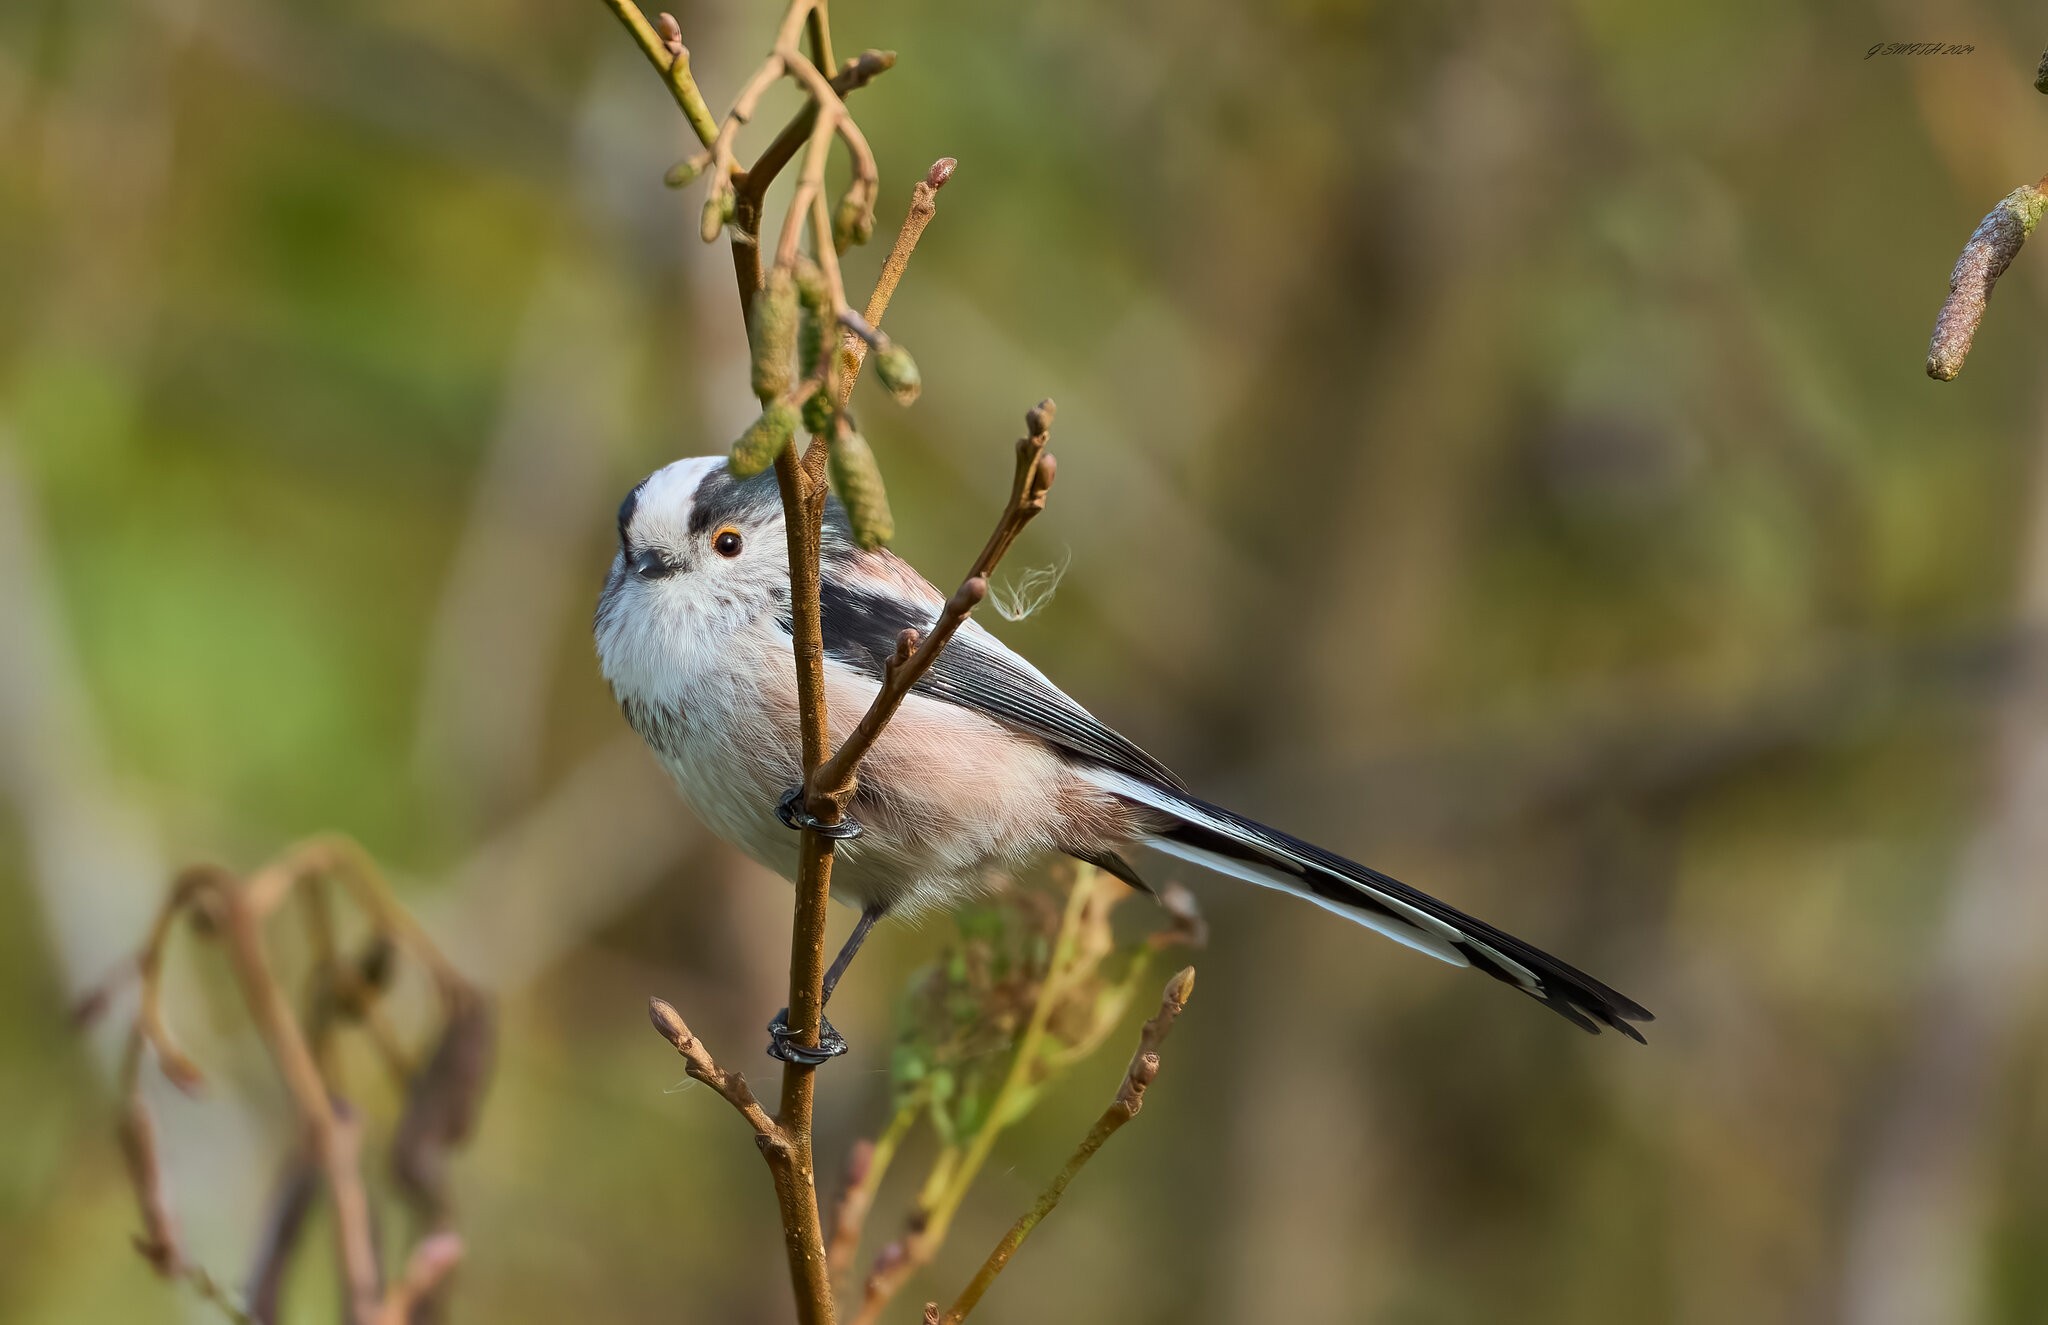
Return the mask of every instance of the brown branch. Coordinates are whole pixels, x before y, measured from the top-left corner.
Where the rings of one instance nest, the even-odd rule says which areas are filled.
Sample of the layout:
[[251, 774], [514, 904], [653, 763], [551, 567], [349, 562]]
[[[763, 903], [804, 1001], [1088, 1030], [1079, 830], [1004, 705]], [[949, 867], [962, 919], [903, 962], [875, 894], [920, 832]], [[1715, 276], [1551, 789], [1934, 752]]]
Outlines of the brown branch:
[[284, 1279], [318, 1192], [319, 1178], [315, 1159], [302, 1148], [292, 1153], [281, 1170], [268, 1207], [245, 1292], [248, 1314], [257, 1325], [274, 1325], [279, 1320]]
[[905, 631], [885, 669], [882, 686], [852, 733], [828, 761], [810, 778], [807, 808], [820, 818], [829, 806], [835, 819], [854, 790], [859, 762], [872, 747], [918, 679], [924, 675], [987, 592], [987, 578], [1026, 525], [1042, 510], [1055, 474], [1054, 458], [1045, 453], [1055, 409], [1053, 402], [1046, 399], [1026, 415], [1028, 435], [1017, 443], [1012, 492], [987, 543], [929, 630], [913, 641], [914, 632]]
[[799, 256], [799, 241], [806, 225], [811, 221], [812, 203], [823, 191], [826, 166], [829, 158], [828, 146], [833, 130], [833, 116], [821, 115], [815, 119], [805, 159], [783, 228], [776, 255], [778, 265], [793, 268]]
[[[285, 1265], [302, 1228], [314, 1169], [329, 1192], [350, 1325], [377, 1325], [391, 1319], [395, 1299], [412, 1315], [446, 1272], [424, 1273], [438, 1262], [415, 1249], [422, 1273], [385, 1291], [361, 1168], [361, 1127], [321, 1062], [331, 1027], [344, 1020], [369, 1020], [385, 984], [381, 968], [391, 947], [405, 946], [430, 970], [445, 1007], [483, 1003], [391, 896], [366, 853], [345, 838], [326, 837], [299, 844], [245, 881], [216, 866], [189, 867], [178, 875], [133, 964], [140, 986], [139, 1005], [123, 1067], [126, 1107], [120, 1135], [146, 1229], [137, 1244], [161, 1273], [183, 1276], [204, 1294], [218, 1294], [218, 1286], [202, 1269], [182, 1265], [156, 1159], [154, 1132], [140, 1093], [138, 1065], [143, 1048], [153, 1048], [168, 1079], [190, 1091], [200, 1083], [199, 1070], [174, 1047], [159, 1010], [162, 958], [175, 920], [189, 911], [206, 932], [224, 939], [236, 983], [298, 1117], [303, 1149], [280, 1187], [251, 1278], [255, 1320], [274, 1319]], [[263, 923], [297, 888], [312, 898], [313, 998], [303, 1026], [264, 949]], [[370, 920], [371, 942], [362, 959], [343, 962], [334, 953], [322, 891], [312, 883], [331, 878], [345, 885]], [[430, 1139], [448, 1144], [467, 1128], [440, 1126]], [[472, 1111], [481, 1073], [469, 1073], [467, 1097]]]
[[676, 1009], [658, 996], [649, 1001], [650, 1021], [685, 1060], [687, 1075], [711, 1088], [741, 1113], [760, 1138], [778, 1139], [781, 1131], [755, 1097], [742, 1075], [719, 1067], [708, 1051], [689, 1029]]
[[[808, 101], [736, 184], [731, 246], [743, 315], [750, 309], [753, 295], [762, 282], [759, 236], [763, 198], [774, 179], [810, 138], [819, 112], [816, 101]], [[830, 82], [835, 93], [842, 99], [894, 66], [895, 52], [871, 50], [848, 62]]]
[[117, 1132], [124, 1163], [135, 1195], [144, 1230], [134, 1240], [136, 1248], [159, 1274], [170, 1278], [182, 1272], [183, 1260], [176, 1222], [165, 1190], [154, 1122], [139, 1089], [139, 1064], [144, 1038], [139, 1031], [131, 1033], [124, 1054], [121, 1072], [124, 1108]]
[[[972, 1311], [1036, 1226], [1058, 1205], [1067, 1186], [1109, 1138], [1142, 1110], [1144, 1094], [1159, 1072], [1161, 1045], [1191, 996], [1196, 971], [1188, 966], [1169, 980], [1163, 992], [1159, 1012], [1142, 1028], [1138, 1047], [1117, 1094], [1062, 1169], [1027, 1212], [998, 1243], [943, 1318], [942, 1325], [957, 1325]], [[939, 1320], [933, 1307], [926, 1307], [926, 1321]]]
[[[802, 775], [807, 781], [823, 757], [828, 738], [821, 617], [820, 554], [827, 489], [822, 474], [813, 474], [798, 456], [792, 439], [775, 462], [788, 539], [793, 657], [799, 698]], [[836, 1319], [815, 1185], [811, 1128], [814, 1105], [814, 1069], [798, 1062], [785, 1062], [777, 1121], [789, 1142], [792, 1164], [775, 1176], [792, 1279], [803, 1325]], [[788, 1024], [795, 1044], [816, 1048], [822, 1023], [827, 919], [834, 841], [807, 828], [800, 833], [795, 915], [792, 926]], [[813, 440], [822, 462], [828, 439]], [[836, 823], [837, 808], [819, 821]]]
[[[914, 187], [911, 203], [862, 316], [868, 327], [878, 330], [917, 243], [936, 211], [936, 194], [950, 179], [958, 164], [955, 158], [947, 157], [937, 160]], [[868, 339], [851, 330], [842, 338], [840, 400], [842, 407], [849, 398], [867, 353]]]
[[350, 1320], [367, 1323], [376, 1319], [380, 1308], [380, 1275], [370, 1224], [370, 1209], [360, 1172], [361, 1123], [336, 1106], [262, 947], [259, 916], [250, 904], [253, 883], [248, 890], [223, 888], [224, 932], [232, 965], [245, 1000], [284, 1083], [322, 1171], [332, 1203]]
[[[818, 103], [814, 100], [805, 104], [735, 184], [736, 192], [743, 205], [750, 197], [757, 205], [779, 173], [810, 138], [818, 112]], [[894, 67], [896, 52], [870, 49], [845, 64], [830, 80], [831, 90], [842, 102], [847, 95], [866, 86], [881, 74]]]

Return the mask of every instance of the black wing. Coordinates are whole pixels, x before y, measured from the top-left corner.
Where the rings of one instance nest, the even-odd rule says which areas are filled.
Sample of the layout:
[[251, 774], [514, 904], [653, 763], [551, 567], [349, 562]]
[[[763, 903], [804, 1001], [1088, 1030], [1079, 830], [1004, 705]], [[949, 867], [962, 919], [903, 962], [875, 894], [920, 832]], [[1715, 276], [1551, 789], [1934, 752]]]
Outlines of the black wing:
[[[1184, 784], [1160, 762], [1089, 713], [1008, 648], [970, 623], [954, 636], [925, 675], [913, 686], [913, 691], [988, 715], [1010, 727], [1039, 737], [1075, 755], [1156, 785], [1184, 791]], [[903, 629], [929, 630], [939, 609], [885, 593], [873, 593], [828, 582], [822, 588], [821, 621], [825, 648], [829, 656], [879, 681]]]

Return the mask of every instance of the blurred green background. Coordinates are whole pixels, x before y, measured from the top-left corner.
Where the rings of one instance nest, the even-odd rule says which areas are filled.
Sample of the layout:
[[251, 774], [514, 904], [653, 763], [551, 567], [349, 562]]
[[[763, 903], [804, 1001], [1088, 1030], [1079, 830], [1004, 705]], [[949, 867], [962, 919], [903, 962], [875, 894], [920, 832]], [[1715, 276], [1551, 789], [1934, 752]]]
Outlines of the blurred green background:
[[[903, 554], [943, 582], [965, 565], [996, 509], [1023, 408], [1057, 397], [1060, 487], [1009, 572], [1072, 558], [1052, 603], [999, 633], [1205, 792], [1401, 875], [1589, 969], [1658, 1012], [1648, 1048], [1583, 1036], [1522, 1001], [1281, 897], [1186, 873], [1216, 929], [1151, 1106], [1088, 1171], [976, 1317], [999, 1321], [2025, 1322], [2048, 1317], [2048, 724], [2030, 632], [2048, 611], [2048, 254], [2022, 253], [1958, 383], [1923, 377], [1924, 342], [1959, 245], [1992, 202], [2048, 167], [2048, 103], [2028, 86], [2047, 27], [2024, 5], [1182, 2], [986, 5], [886, 0], [836, 10], [837, 46], [902, 56], [855, 106], [882, 163], [882, 237], [933, 157], [962, 161], [889, 318], [928, 382], [908, 412], [865, 387], [857, 407], [891, 482]], [[65, 1004], [132, 946], [175, 864], [210, 857], [244, 868], [325, 827], [360, 836], [462, 965], [502, 1000], [500, 1076], [457, 1180], [468, 1246], [458, 1321], [780, 1321], [789, 1304], [770, 1191], [741, 1128], [646, 1029], [644, 997], [668, 995], [723, 1057], [751, 1072], [786, 970], [788, 891], [697, 828], [613, 709], [586, 632], [623, 490], [669, 458], [720, 449], [753, 414], [726, 253], [696, 241], [698, 195], [660, 187], [687, 134], [658, 80], [597, 0], [11, 1], [0, 9], [0, 1169], [0, 1320], [46, 1323], [212, 1319], [128, 1249], [135, 1218], [111, 1136], [113, 1029], [75, 1036]], [[213, 957], [183, 941], [170, 969], [173, 1015], [214, 1084], [200, 1102], [152, 1089], [192, 1250], [216, 1274], [238, 1276], [287, 1116]], [[1077, 1139], [1122, 1072], [1122, 1034], [1001, 1148], [944, 1257], [895, 1314], [953, 1289]], [[855, 1051], [824, 1074], [820, 1164], [829, 1201], [844, 1145], [880, 1124], [894, 992], [945, 926], [878, 938], [833, 1008]], [[775, 6], [680, 12], [707, 96], [719, 111], [769, 39]], [[1883, 41], [1974, 43], [1969, 56], [1864, 58]], [[294, 1318], [331, 1319], [331, 1295], [308, 1265]], [[780, 98], [743, 143], [751, 156], [790, 109]], [[881, 242], [848, 260], [856, 291], [877, 270]]]

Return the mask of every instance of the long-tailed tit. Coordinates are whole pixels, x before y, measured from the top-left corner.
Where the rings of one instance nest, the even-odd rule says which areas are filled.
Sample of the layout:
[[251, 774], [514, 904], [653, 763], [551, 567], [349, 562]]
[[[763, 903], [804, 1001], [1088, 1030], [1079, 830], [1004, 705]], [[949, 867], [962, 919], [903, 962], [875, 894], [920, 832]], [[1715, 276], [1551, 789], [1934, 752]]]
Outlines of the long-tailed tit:
[[[1383, 874], [1195, 797], [1170, 770], [1083, 709], [1016, 653], [970, 621], [937, 657], [863, 762], [850, 810], [863, 832], [842, 845], [831, 876], [834, 896], [862, 907], [862, 918], [826, 976], [828, 994], [877, 918], [954, 905], [984, 894], [1011, 870], [1044, 853], [1065, 853], [1144, 886], [1121, 852], [1139, 843], [1243, 880], [1297, 895], [1442, 961], [1482, 970], [1595, 1034], [1603, 1024], [1641, 1041], [1631, 1022], [1653, 1019], [1643, 1007], [1562, 961]], [[788, 612], [788, 565], [782, 506], [773, 473], [736, 481], [720, 456], [680, 460], [651, 475], [626, 497], [618, 513], [619, 545], [594, 619], [598, 655], [627, 720], [649, 744], [704, 822], [762, 864], [794, 879], [799, 841], [778, 808], [800, 777], [798, 708]], [[884, 667], [905, 628], [929, 629], [945, 597], [896, 555], [858, 548], [836, 503], [827, 513], [822, 552], [822, 612], [828, 716], [833, 745], [844, 740], [877, 691]], [[778, 1022], [771, 1053], [816, 1062], [845, 1050], [835, 1033], [815, 1051], [789, 1043]]]

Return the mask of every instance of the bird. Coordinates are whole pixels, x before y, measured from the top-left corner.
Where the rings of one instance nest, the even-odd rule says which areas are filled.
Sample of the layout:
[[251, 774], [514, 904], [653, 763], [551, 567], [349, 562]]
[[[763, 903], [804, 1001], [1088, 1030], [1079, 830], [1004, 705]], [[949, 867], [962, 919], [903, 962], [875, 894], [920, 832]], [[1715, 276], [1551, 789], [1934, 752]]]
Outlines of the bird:
[[[1642, 1043], [1636, 1023], [1655, 1019], [1643, 1006], [1569, 964], [1386, 874], [1200, 798], [1166, 766], [1083, 708], [1030, 663], [970, 618], [938, 655], [864, 759], [848, 810], [859, 835], [840, 843], [830, 882], [834, 899], [860, 907], [859, 920], [825, 975], [827, 999], [878, 920], [955, 908], [990, 894], [1019, 868], [1057, 853], [1099, 866], [1135, 888], [1151, 890], [1124, 853], [1140, 845], [1238, 880], [1292, 894], [1442, 962], [1478, 969], [1595, 1035], [1605, 1026]], [[635, 485], [617, 509], [617, 544], [593, 620], [597, 659], [621, 709], [706, 826], [790, 881], [798, 874], [797, 793], [802, 767], [784, 508], [773, 472], [736, 478], [722, 455], [675, 460]], [[870, 705], [904, 630], [929, 631], [946, 597], [898, 555], [859, 544], [836, 496], [827, 502], [820, 547], [820, 601], [829, 738], [835, 749]], [[815, 1065], [846, 1051], [845, 1039], [828, 1024], [816, 1047], [793, 1042], [783, 1011], [770, 1026], [772, 1056]]]

